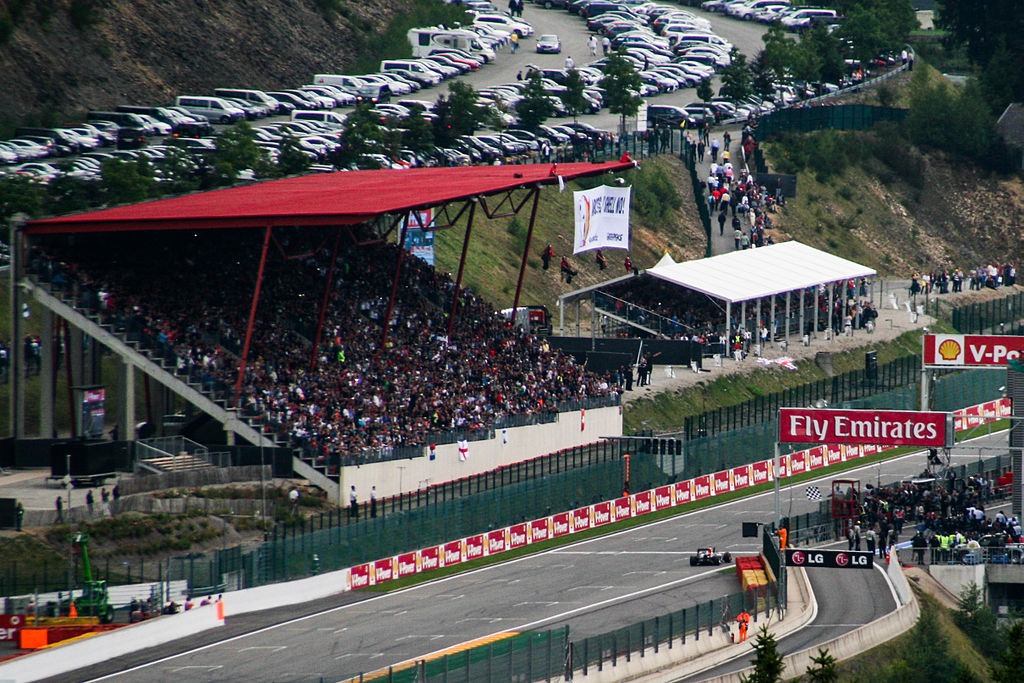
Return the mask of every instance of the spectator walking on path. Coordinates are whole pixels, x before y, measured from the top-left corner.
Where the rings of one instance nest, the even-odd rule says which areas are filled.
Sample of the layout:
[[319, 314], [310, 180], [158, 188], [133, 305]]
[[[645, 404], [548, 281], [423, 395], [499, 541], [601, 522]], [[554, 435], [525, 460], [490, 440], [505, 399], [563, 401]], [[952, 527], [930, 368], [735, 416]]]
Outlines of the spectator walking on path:
[[86, 495], [86, 502], [88, 511], [90, 516], [92, 516], [94, 509], [94, 494], [91, 488]]
[[377, 499], [376, 490], [375, 486], [372, 485], [370, 495], [370, 518], [377, 518]]
[[734, 232], [734, 246], [735, 250], [739, 250], [742, 237], [743, 237], [744, 233], [741, 229], [736, 229]]
[[519, 46], [519, 36], [517, 32], [513, 32], [510, 38], [510, 46], [512, 54], [516, 54], [518, 50]]
[[565, 70], [571, 70], [575, 68], [575, 62], [572, 56], [568, 55], [565, 60]]
[[592, 34], [588, 41], [588, 45], [590, 52], [592, 56], [596, 56], [598, 47], [598, 40], [596, 36]]
[[57, 512], [56, 523], [63, 523], [64, 519], [63, 510], [63, 500], [61, 496], [57, 496], [55, 502], [56, 514]]
[[718, 217], [717, 219], [720, 229], [720, 236], [724, 236], [724, 227], [726, 223], [726, 213], [723, 211], [718, 213]]
[[720, 144], [719, 139], [715, 138], [710, 141], [710, 154], [712, 163], [717, 163], [717, 159], [720, 148]]
[[702, 136], [697, 145], [697, 156], [698, 162], [703, 163], [705, 154], [706, 146]]
[[602, 45], [603, 55], [607, 56], [611, 48], [611, 42], [609, 36], [604, 36], [602, 40]]

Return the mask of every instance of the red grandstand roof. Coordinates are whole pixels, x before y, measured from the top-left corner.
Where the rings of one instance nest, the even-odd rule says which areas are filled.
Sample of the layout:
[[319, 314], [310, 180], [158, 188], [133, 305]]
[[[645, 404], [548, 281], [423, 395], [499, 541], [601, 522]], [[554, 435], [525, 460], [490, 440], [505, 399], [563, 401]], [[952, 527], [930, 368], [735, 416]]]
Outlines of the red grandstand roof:
[[[380, 214], [399, 213], [540, 184], [557, 183], [550, 164], [358, 171], [311, 175], [271, 181], [96, 211], [29, 222], [23, 230], [28, 234], [46, 234], [154, 230], [233, 228], [276, 226], [350, 225], [365, 222]], [[557, 174], [566, 180], [631, 168], [634, 163], [616, 161], [601, 163], [570, 163], [557, 165]]]

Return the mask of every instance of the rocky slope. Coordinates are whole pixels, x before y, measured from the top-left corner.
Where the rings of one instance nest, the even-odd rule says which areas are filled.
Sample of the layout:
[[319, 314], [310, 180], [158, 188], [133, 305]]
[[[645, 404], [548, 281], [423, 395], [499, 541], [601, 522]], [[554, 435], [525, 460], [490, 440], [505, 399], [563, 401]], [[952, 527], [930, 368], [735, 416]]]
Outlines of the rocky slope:
[[[0, 0], [0, 17], [25, 5], [12, 35], [0, 47], [0, 117], [8, 123], [27, 117], [60, 123], [90, 108], [100, 108], [126, 102], [147, 103], [165, 102], [181, 92], [208, 92], [217, 87], [243, 86], [267, 89], [306, 82], [314, 72], [343, 67], [355, 58], [355, 33], [384, 25], [401, 7], [401, 0], [367, 0], [361, 3], [341, 4], [343, 11], [329, 20], [318, 10], [323, 0], [38, 0], [33, 2]], [[72, 19], [75, 7], [91, 6], [92, 25], [77, 29]]]

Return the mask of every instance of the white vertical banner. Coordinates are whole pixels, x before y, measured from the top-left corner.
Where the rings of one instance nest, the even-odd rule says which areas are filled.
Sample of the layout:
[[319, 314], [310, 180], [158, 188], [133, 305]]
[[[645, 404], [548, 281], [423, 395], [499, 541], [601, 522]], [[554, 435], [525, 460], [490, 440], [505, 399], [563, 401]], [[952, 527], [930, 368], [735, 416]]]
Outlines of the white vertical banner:
[[600, 186], [591, 190], [574, 192], [575, 221], [574, 244], [574, 255], [589, 250], [610, 248], [629, 249], [629, 223], [631, 188], [621, 187]]

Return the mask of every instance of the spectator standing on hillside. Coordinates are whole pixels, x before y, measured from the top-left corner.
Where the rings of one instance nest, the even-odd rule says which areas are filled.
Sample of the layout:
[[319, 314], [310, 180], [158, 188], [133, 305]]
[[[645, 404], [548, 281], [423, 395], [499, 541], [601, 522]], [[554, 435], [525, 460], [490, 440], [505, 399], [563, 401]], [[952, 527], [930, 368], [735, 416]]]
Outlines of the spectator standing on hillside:
[[626, 254], [624, 261], [624, 267], [626, 274], [630, 273], [633, 269], [633, 265], [629, 254]]
[[554, 257], [555, 253], [552, 246], [549, 242], [543, 251], [541, 256], [542, 262], [542, 267], [544, 271], [549, 269], [551, 259]]
[[601, 250], [596, 250], [595, 261], [601, 271], [605, 270], [607, 267], [607, 259]]

